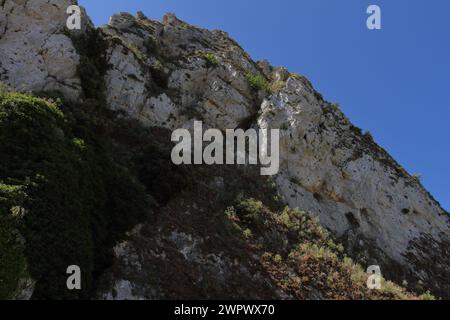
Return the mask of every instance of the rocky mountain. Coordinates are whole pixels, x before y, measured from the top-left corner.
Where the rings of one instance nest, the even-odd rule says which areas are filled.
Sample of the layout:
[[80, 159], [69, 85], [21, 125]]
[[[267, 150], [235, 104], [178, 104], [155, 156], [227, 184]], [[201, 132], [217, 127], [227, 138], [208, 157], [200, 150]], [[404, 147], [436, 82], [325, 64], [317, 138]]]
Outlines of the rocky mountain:
[[[408, 174], [369, 134], [354, 126], [335, 104], [325, 101], [305, 77], [271, 65], [266, 61], [254, 61], [226, 32], [197, 28], [168, 13], [161, 22], [152, 20], [140, 12], [135, 16], [125, 13], [113, 15], [107, 25], [95, 28], [83, 9], [81, 30], [68, 30], [66, 8], [77, 1], [63, 0], [2, 0], [0, 4], [0, 80], [10, 88], [0, 96], [1, 219], [6, 219], [0, 235], [0, 246], [7, 255], [23, 257], [21, 268], [13, 268], [9, 262], [0, 265], [1, 295], [19, 298], [72, 298], [83, 297], [113, 299], [214, 298], [251, 298], [316, 299], [411, 298], [428, 291], [438, 297], [450, 298], [450, 217], [416, 178]], [[272, 178], [259, 176], [259, 171], [248, 166], [174, 166], [170, 160], [170, 132], [178, 128], [192, 128], [194, 120], [202, 120], [205, 127], [222, 129], [280, 128], [280, 172]], [[82, 279], [90, 284], [81, 293], [65, 292], [65, 265], [78, 264], [86, 271]], [[386, 281], [381, 291], [367, 290], [365, 268], [379, 264], [384, 278], [404, 286], [406, 290]], [[19, 208], [20, 218], [11, 218], [11, 208]]]

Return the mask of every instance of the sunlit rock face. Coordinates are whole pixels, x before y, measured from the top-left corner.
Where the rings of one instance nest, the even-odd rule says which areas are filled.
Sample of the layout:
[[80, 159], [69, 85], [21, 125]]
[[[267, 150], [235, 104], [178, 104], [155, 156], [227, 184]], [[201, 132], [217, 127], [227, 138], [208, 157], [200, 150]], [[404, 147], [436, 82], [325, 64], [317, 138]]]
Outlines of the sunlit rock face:
[[[79, 57], [70, 38], [67, 36], [66, 23], [68, 17], [66, 9], [77, 1], [65, 0], [39, 1], [7, 0], [0, 3], [0, 81], [4, 82], [17, 90], [29, 92], [60, 92], [70, 99], [77, 99], [81, 93], [80, 81], [77, 76], [77, 68]], [[89, 22], [85, 19], [84, 27]]]
[[[104, 76], [106, 102], [109, 108], [121, 111], [145, 125], [172, 129], [192, 126], [194, 120], [201, 120], [206, 127], [225, 129], [258, 127], [280, 129], [280, 172], [274, 177], [278, 190], [287, 204], [310, 212], [343, 243], [351, 256], [368, 265], [380, 265], [385, 276], [396, 280], [421, 281], [438, 294], [450, 297], [450, 247], [449, 216], [418, 181], [405, 172], [368, 134], [364, 134], [345, 117], [336, 105], [326, 102], [304, 77], [292, 74], [284, 68], [276, 68], [264, 61], [255, 63], [244, 50], [224, 32], [207, 30], [192, 26], [168, 13], [161, 22], [150, 20], [139, 12], [135, 17], [124, 12], [111, 17], [110, 22], [98, 30], [108, 45], [104, 57], [109, 67]], [[84, 99], [80, 80], [77, 74], [80, 57], [65, 26], [67, 18], [66, 8], [77, 1], [36, 1], [7, 0], [0, 3], [0, 80], [18, 91], [57, 91], [69, 99]], [[156, 286], [155, 276], [143, 272], [142, 263], [151, 264], [151, 255], [165, 261], [163, 252], [147, 252], [143, 247], [127, 242], [114, 249], [119, 268], [117, 279], [110, 279], [108, 288], [100, 296], [108, 299], [157, 298], [164, 297]], [[234, 262], [221, 254], [203, 254], [198, 245], [209, 241], [205, 238], [194, 238], [175, 229], [157, 238], [161, 243], [168, 242], [203, 272], [219, 272], [216, 282], [230, 281]], [[270, 87], [257, 89], [248, 82], [248, 74], [264, 78]], [[84, 15], [82, 33], [92, 24]], [[241, 267], [242, 275], [251, 280], [251, 272]], [[152, 277], [154, 287], [145, 286], [147, 277]], [[262, 297], [283, 297], [282, 292]], [[212, 259], [213, 263], [201, 264]]]
[[[198, 29], [180, 21], [172, 15], [167, 15], [162, 23], [149, 20], [141, 15], [134, 17], [128, 14], [121, 14], [111, 17], [109, 24], [102, 29], [105, 34], [115, 40], [109, 50], [108, 59], [111, 69], [106, 75], [108, 102], [113, 109], [122, 109], [132, 116], [141, 119], [144, 123], [172, 128], [190, 126], [194, 118], [221, 129], [237, 127], [258, 109], [245, 77], [247, 72], [258, 72], [256, 66], [240, 47], [236, 44], [223, 32]], [[205, 56], [212, 52], [216, 53], [217, 66], [209, 65]]]
[[[109, 61], [112, 67], [107, 76], [108, 100], [112, 108], [122, 109], [149, 125], [163, 126], [170, 129], [192, 126], [192, 119], [202, 120], [207, 126], [223, 129], [240, 127], [244, 124], [256, 127], [281, 129], [281, 169], [275, 180], [288, 205], [307, 210], [319, 217], [322, 223], [347, 245], [347, 250], [370, 264], [384, 265], [386, 274], [400, 279], [412, 277], [436, 284], [437, 289], [448, 284], [434, 280], [449, 274], [448, 263], [444, 257], [449, 257], [449, 219], [441, 207], [418, 182], [407, 174], [384, 150], [374, 143], [369, 134], [362, 135], [336, 106], [324, 101], [307, 80], [299, 76], [290, 74], [285, 68], [274, 68], [266, 62], [255, 63], [226, 33], [196, 28], [181, 21], [171, 14], [165, 16], [162, 23], [149, 20], [142, 15], [120, 14], [112, 17], [109, 24], [103, 28], [105, 34], [122, 39], [110, 48]], [[260, 74], [278, 87], [271, 93], [253, 90], [246, 79], [247, 73]], [[218, 66], [211, 66], [205, 57], [207, 53], [214, 53]], [[423, 250], [423, 242], [431, 241], [432, 250]], [[427, 267], [426, 261], [438, 261], [432, 268]]]
[[[259, 126], [266, 128], [284, 128], [281, 140], [281, 171], [276, 179], [279, 189], [290, 206], [302, 208], [316, 214], [322, 223], [347, 245], [347, 250], [361, 256], [365, 256], [367, 263], [383, 265], [389, 274], [407, 278], [408, 274], [414, 274], [417, 278], [436, 283], [444, 289], [448, 284], [443, 276], [448, 274], [448, 264], [443, 257], [449, 257], [449, 222], [448, 215], [421, 185], [418, 181], [410, 176], [382, 149], [374, 143], [370, 134], [362, 135], [350, 122], [337, 107], [324, 101], [312, 88], [306, 79], [289, 76], [282, 91], [269, 97], [261, 105], [262, 114], [258, 119]], [[427, 261], [437, 261], [432, 267], [427, 265]], [[430, 243], [429, 250], [424, 250], [424, 243]], [[402, 266], [399, 271], [397, 264]]]

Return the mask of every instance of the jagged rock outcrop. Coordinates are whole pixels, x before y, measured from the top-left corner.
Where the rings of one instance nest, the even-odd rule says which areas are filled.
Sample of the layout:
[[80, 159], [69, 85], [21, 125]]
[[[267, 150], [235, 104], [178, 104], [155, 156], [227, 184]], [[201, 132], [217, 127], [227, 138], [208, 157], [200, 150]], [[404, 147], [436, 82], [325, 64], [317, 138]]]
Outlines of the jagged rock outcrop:
[[[348, 252], [362, 264], [379, 264], [384, 275], [399, 282], [406, 279], [412, 287], [420, 281], [435, 294], [450, 297], [450, 221], [448, 215], [416, 179], [407, 174], [370, 136], [355, 128], [336, 106], [323, 100], [306, 79], [283, 68], [276, 68], [265, 62], [255, 63], [243, 49], [224, 32], [201, 29], [190, 25], [169, 14], [160, 22], [150, 20], [141, 13], [136, 16], [121, 13], [113, 16], [108, 24], [100, 28], [100, 34], [108, 45], [102, 56], [108, 68], [104, 76], [106, 104], [110, 109], [123, 111], [130, 117], [140, 120], [144, 125], [172, 129], [192, 126], [194, 119], [203, 121], [206, 126], [222, 129], [256, 127], [281, 129], [281, 169], [275, 180], [278, 191], [290, 206], [306, 210], [317, 216], [323, 225], [345, 244]], [[64, 28], [67, 17], [65, 8], [76, 1], [31, 1], [5, 0], [0, 8], [0, 80], [19, 91], [45, 92], [59, 91], [68, 99], [83, 99], [83, 92], [80, 78], [77, 72], [81, 54], [75, 48], [69, 31]], [[128, 279], [110, 279], [108, 288], [104, 290], [103, 298], [160, 298], [165, 296], [156, 289], [140, 287], [137, 295], [131, 278], [155, 277], [144, 272], [137, 256], [142, 256], [143, 248], [126, 242], [116, 248], [115, 253], [123, 268], [115, 274], [128, 274]], [[222, 274], [228, 282], [233, 261], [210, 253], [214, 264], [204, 263], [199, 244], [208, 241], [174, 229], [160, 236], [157, 241], [169, 242], [196, 265], [204, 264], [201, 272]], [[255, 87], [249, 81], [249, 74], [267, 80], [267, 86]], [[250, 282], [252, 266], [235, 265]], [[92, 24], [85, 14], [81, 34]], [[287, 297], [281, 292], [274, 294], [263, 294], [259, 297]], [[162, 260], [163, 252], [152, 253]], [[258, 283], [265, 283], [258, 273]]]
[[[240, 47], [221, 31], [210, 31], [196, 28], [182, 22], [172, 15], [167, 15], [162, 23], [149, 20], [141, 14], [136, 18], [128, 14], [120, 14], [112, 17], [109, 24], [101, 29], [104, 34], [113, 39], [114, 43], [108, 51], [107, 60], [111, 67], [106, 76], [108, 104], [114, 109], [124, 109], [130, 115], [138, 118], [148, 125], [164, 126], [172, 129], [191, 124], [194, 117], [220, 129], [237, 127], [257, 111], [257, 107], [245, 76], [247, 72], [258, 73], [256, 65]], [[216, 58], [217, 67], [209, 66], [205, 55], [209, 52], [221, 52]]]
[[[66, 8], [72, 4], [76, 4], [76, 1], [66, 0], [38, 1], [25, 1], [21, 0], [13, 1], [0, 2], [0, 80], [19, 90], [28, 92], [53, 91], [60, 92], [71, 99], [78, 99], [81, 93], [80, 81], [77, 75], [77, 67], [79, 60], [79, 55], [67, 34], [66, 25], [67, 17]], [[85, 17], [82, 29], [91, 22]]]
[[[260, 126], [266, 128], [284, 128], [281, 140], [281, 170], [276, 179], [280, 191], [290, 206], [303, 208], [318, 215], [322, 223], [347, 245], [347, 249], [364, 258], [367, 264], [377, 264], [384, 267], [385, 274], [398, 279], [419, 279], [424, 282], [437, 284], [434, 289], [442, 293], [448, 290], [449, 265], [444, 259], [450, 255], [449, 216], [421, 185], [419, 181], [409, 175], [380, 147], [374, 142], [370, 134], [361, 134], [335, 105], [326, 102], [316, 93], [307, 80], [296, 76], [287, 76], [285, 88], [262, 103], [262, 115], [257, 119]], [[421, 251], [428, 239], [434, 239], [429, 242], [429, 250]], [[434, 261], [433, 266], [427, 266], [429, 261]]]

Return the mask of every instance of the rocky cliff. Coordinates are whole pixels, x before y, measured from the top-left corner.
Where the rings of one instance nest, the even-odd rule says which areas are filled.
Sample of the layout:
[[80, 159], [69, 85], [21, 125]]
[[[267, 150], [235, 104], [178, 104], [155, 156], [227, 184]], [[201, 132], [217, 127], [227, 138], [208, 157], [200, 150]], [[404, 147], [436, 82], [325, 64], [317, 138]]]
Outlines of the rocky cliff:
[[[144, 220], [114, 246], [114, 259], [96, 274], [95, 296], [103, 298], [138, 299], [194, 297], [315, 298], [364, 298], [368, 295], [333, 295], [330, 286], [321, 287], [320, 272], [305, 262], [305, 256], [312, 255], [305, 243], [320, 247], [324, 243], [291, 234], [292, 229], [303, 231], [301, 221], [317, 218], [329, 238], [344, 245], [345, 253], [362, 266], [379, 265], [385, 278], [404, 285], [416, 292], [430, 291], [437, 296], [450, 297], [450, 217], [415, 178], [411, 176], [383, 149], [346, 118], [337, 105], [325, 101], [305, 78], [264, 61], [256, 62], [225, 32], [194, 27], [167, 13], [162, 22], [150, 20], [141, 12], [135, 16], [125, 13], [114, 14], [107, 25], [95, 29], [83, 10], [81, 31], [66, 30], [66, 8], [77, 1], [5, 0], [0, 3], [0, 80], [15, 90], [42, 96], [56, 96], [70, 103], [80, 103], [96, 108], [103, 106], [139, 127], [151, 129], [151, 135], [139, 142], [127, 142], [124, 154], [138, 154], [148, 139], [166, 149], [170, 142], [170, 129], [191, 128], [194, 120], [202, 120], [205, 126], [213, 128], [281, 128], [280, 171], [272, 180], [263, 179], [250, 168], [172, 168], [161, 174], [159, 162], [170, 162], [170, 156], [162, 156], [136, 172], [139, 180], [146, 175], [157, 176], [156, 183], [143, 183], [158, 203], [150, 220]], [[251, 207], [260, 213], [260, 218], [252, 221], [242, 216], [242, 194], [253, 201]], [[282, 204], [308, 212], [307, 217], [280, 210]], [[333, 273], [350, 273], [344, 262], [327, 274], [328, 282]], [[318, 263], [328, 263], [331, 256], [321, 255]], [[351, 291], [345, 285], [338, 292]], [[131, 156], [121, 159], [125, 165]]]

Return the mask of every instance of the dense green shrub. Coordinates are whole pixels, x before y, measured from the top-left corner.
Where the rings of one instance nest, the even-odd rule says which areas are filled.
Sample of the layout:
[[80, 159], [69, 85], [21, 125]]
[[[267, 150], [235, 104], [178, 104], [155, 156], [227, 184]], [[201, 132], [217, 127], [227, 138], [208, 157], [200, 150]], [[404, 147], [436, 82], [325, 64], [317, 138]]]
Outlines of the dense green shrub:
[[203, 56], [206, 62], [207, 69], [208, 68], [216, 68], [219, 64], [219, 63], [216, 57], [213, 53], [205, 53]]
[[[15, 93], [4, 95], [0, 102], [0, 179], [5, 183], [16, 183], [23, 187], [27, 195], [27, 200], [23, 205], [27, 212], [19, 228], [26, 240], [26, 255], [29, 261], [31, 276], [40, 283], [36, 290], [38, 296], [41, 289], [52, 296], [56, 293], [45, 288], [60, 283], [64, 284], [63, 280], [65, 269], [69, 264], [78, 264], [85, 271], [83, 275], [89, 276], [92, 265], [88, 262], [92, 260], [92, 240], [89, 233], [88, 203], [84, 203], [83, 192], [88, 191], [81, 187], [84, 182], [82, 173], [86, 169], [66, 138], [69, 133], [62, 114], [54, 105], [42, 100]], [[86, 278], [86, 285], [91, 280]], [[60, 263], [67, 260], [66, 265]]]
[[[78, 108], [67, 116], [53, 103], [18, 93], [8, 93], [0, 97], [0, 181], [2, 185], [0, 199], [0, 218], [2, 225], [0, 232], [0, 250], [7, 259], [0, 263], [0, 275], [6, 274], [6, 281], [0, 283], [0, 297], [8, 297], [25, 267], [25, 257], [32, 278], [37, 281], [33, 298], [48, 298], [59, 299], [88, 297], [94, 288], [96, 275], [108, 265], [112, 246], [127, 231], [147, 217], [149, 201], [143, 186], [133, 178], [128, 169], [115, 161], [104, 123], [108, 118], [92, 112], [91, 117]], [[82, 291], [68, 291], [66, 287], [66, 270], [69, 265], [79, 265], [82, 271]], [[25, 208], [14, 211], [24, 212], [23, 217], [11, 218], [11, 208]], [[24, 246], [12, 240], [22, 237], [26, 240]], [[20, 200], [16, 192], [5, 192], [9, 190], [20, 190]], [[74, 136], [75, 131], [81, 136]]]
[[105, 57], [107, 47], [107, 43], [101, 33], [98, 29], [88, 28], [85, 33], [82, 33], [78, 35], [69, 34], [70, 37], [80, 57], [80, 61], [77, 67], [77, 73], [81, 81], [81, 85], [86, 98], [93, 99], [104, 102], [105, 98], [105, 84], [103, 78], [109, 67]]
[[[24, 247], [23, 238], [18, 229], [20, 222], [22, 209], [19, 205], [24, 200], [24, 195], [20, 186], [6, 185], [0, 184], [0, 298], [5, 299], [13, 299], [19, 280], [26, 277], [26, 261], [24, 253]], [[12, 210], [14, 208], [19, 210]]]
[[144, 40], [143, 44], [146, 49], [148, 54], [157, 55], [158, 55], [158, 46], [156, 40], [152, 37], [150, 36]]
[[270, 89], [270, 87], [268, 81], [262, 76], [258, 74], [248, 73], [246, 74], [246, 78], [251, 88], [255, 89], [256, 90], [262, 90], [269, 91]]
[[[148, 166], [162, 163], [161, 158], [167, 153], [153, 152], [151, 138], [138, 124], [130, 125], [121, 113], [107, 109], [104, 77], [109, 67], [105, 58], [107, 44], [98, 29], [88, 29], [86, 33], [70, 36], [80, 57], [78, 69], [85, 100], [81, 103], [61, 101], [59, 93], [42, 92], [38, 94], [47, 98], [41, 99], [4, 90], [0, 92], [0, 226], [0, 298], [14, 297], [19, 278], [30, 277], [37, 282], [32, 298], [66, 299], [91, 297], [98, 278], [112, 263], [112, 247], [130, 230], [137, 224], [146, 220], [154, 205], [153, 198], [161, 202], [167, 201], [175, 187], [182, 187], [184, 178], [172, 174], [167, 166]], [[66, 287], [66, 270], [69, 265], [79, 265], [82, 271], [82, 291], [68, 291]], [[151, 70], [155, 85], [167, 87], [167, 75], [161, 70]], [[20, 191], [20, 200], [11, 192], [5, 192], [12, 188]], [[24, 214], [19, 218], [11, 214], [19, 208]], [[137, 173], [142, 173], [141, 182], [136, 177]]]
[[263, 205], [261, 201], [256, 200], [252, 198], [247, 198], [249, 199], [241, 199], [235, 206], [236, 213], [241, 220], [245, 223], [252, 223], [258, 220], [260, 214], [263, 208]]

